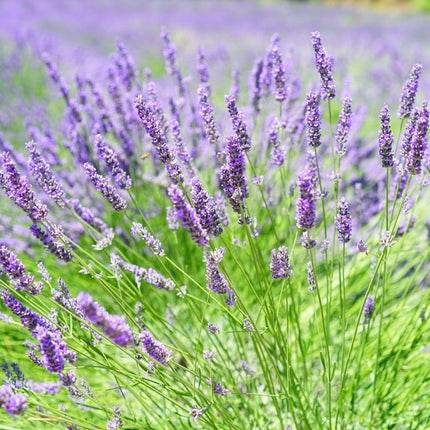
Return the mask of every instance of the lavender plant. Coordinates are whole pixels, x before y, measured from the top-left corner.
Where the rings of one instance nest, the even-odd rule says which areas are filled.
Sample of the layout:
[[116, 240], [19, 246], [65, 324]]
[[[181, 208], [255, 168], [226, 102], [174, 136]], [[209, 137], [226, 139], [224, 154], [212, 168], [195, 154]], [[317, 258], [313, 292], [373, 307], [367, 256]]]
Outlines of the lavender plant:
[[[240, 91], [244, 74], [235, 72], [232, 92], [223, 99], [211, 79], [211, 61], [200, 48], [193, 78], [186, 78], [170, 33], [164, 28], [161, 35], [166, 74], [159, 80], [148, 70], [143, 74], [122, 43], [106, 69], [106, 78], [75, 78], [76, 89], [48, 55], [42, 56], [49, 76], [64, 105], [62, 120], [30, 127], [28, 138], [15, 148], [2, 141], [0, 184], [4, 191], [1, 222], [12, 228], [0, 232], [0, 326], [5, 336], [0, 351], [4, 376], [0, 381], [0, 422], [19, 428], [116, 429], [122, 428], [295, 429], [427, 428], [430, 420], [425, 408], [430, 399], [428, 362], [429, 328], [429, 255], [426, 206], [430, 153], [427, 144], [429, 113], [427, 103], [414, 107], [422, 67], [415, 64], [402, 92], [400, 107], [380, 101], [380, 116], [373, 117], [367, 142], [359, 132], [364, 118], [347, 93], [338, 101], [335, 65], [317, 32], [312, 33], [307, 51], [315, 82], [297, 80], [292, 59], [283, 56], [279, 36], [273, 37], [270, 49], [255, 62], [247, 90]], [[389, 112], [398, 109], [400, 118], [390, 118]], [[13, 246], [25, 241], [24, 251]]]

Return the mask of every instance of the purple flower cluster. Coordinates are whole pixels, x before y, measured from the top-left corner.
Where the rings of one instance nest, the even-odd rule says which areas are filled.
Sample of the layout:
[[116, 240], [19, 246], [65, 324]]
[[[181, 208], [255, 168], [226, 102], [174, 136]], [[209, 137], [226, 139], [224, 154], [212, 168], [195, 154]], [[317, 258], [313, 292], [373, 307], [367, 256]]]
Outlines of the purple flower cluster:
[[250, 92], [250, 97], [255, 116], [256, 114], [257, 116], [261, 109], [260, 103], [262, 95], [262, 91], [261, 78], [263, 73], [263, 69], [264, 65], [263, 60], [260, 59], [255, 62], [252, 73], [251, 77]]
[[28, 162], [28, 164], [30, 171], [40, 186], [53, 200], [59, 207], [64, 207], [64, 196], [65, 194], [61, 184], [57, 181], [52, 172], [50, 166], [41, 154], [35, 141], [31, 141], [25, 144], [30, 156]]
[[91, 322], [100, 328], [103, 332], [111, 341], [120, 346], [124, 347], [132, 345], [135, 343], [134, 335], [124, 316], [114, 315], [110, 315], [98, 302], [94, 301], [90, 294], [82, 292], [81, 291], [77, 297], [78, 303], [86, 317]]
[[204, 51], [200, 48], [198, 51], [197, 56], [197, 74], [198, 72], [200, 82], [202, 85], [206, 90], [209, 97], [211, 94], [211, 89], [209, 79], [210, 78], [209, 73], [208, 66], [206, 58]]
[[161, 257], [165, 255], [165, 253], [160, 241], [150, 234], [147, 229], [142, 226], [142, 224], [134, 222], [131, 228], [131, 233], [135, 236], [139, 235], [145, 242], [148, 247], [152, 250], [155, 255]]
[[344, 243], [348, 242], [351, 238], [352, 226], [352, 221], [350, 213], [349, 205], [343, 197], [338, 204], [338, 212], [336, 216], [335, 221], [336, 228], [338, 232], [338, 238], [340, 242]]
[[427, 135], [429, 127], [429, 112], [427, 102], [423, 102], [422, 109], [419, 110], [411, 139], [405, 151], [406, 153], [406, 169], [410, 175], [416, 175], [421, 173], [422, 167], [422, 163], [427, 146]]
[[21, 393], [14, 393], [12, 387], [8, 384], [0, 386], [0, 406], [10, 415], [20, 415], [24, 413], [28, 408], [27, 398]]
[[132, 180], [129, 174], [122, 168], [118, 159], [118, 156], [114, 150], [107, 145], [105, 140], [101, 134], [97, 134], [95, 137], [95, 145], [97, 152], [98, 157], [106, 163], [107, 169], [114, 179], [119, 188], [124, 189], [129, 189], [132, 185]]
[[329, 100], [334, 98], [336, 92], [334, 83], [333, 78], [333, 60], [328, 57], [322, 44], [321, 39], [319, 32], [312, 32], [312, 43], [314, 51], [315, 58], [315, 62], [317, 70], [320, 75], [322, 85], [321, 90], [321, 95], [324, 100]]
[[317, 147], [321, 145], [321, 116], [319, 108], [319, 94], [312, 92], [307, 95], [306, 108], [306, 114], [305, 118], [306, 124], [306, 132], [308, 144], [313, 147]]
[[244, 115], [238, 110], [234, 96], [228, 94], [225, 98], [225, 102], [229, 113], [233, 128], [234, 133], [240, 147], [241, 151], [246, 152], [251, 149], [251, 140], [247, 130], [247, 127], [244, 120]]
[[415, 101], [415, 99], [418, 89], [419, 80], [422, 68], [422, 65], [418, 64], [413, 64], [408, 80], [404, 84], [401, 95], [399, 108], [398, 113], [399, 118], [409, 118], [412, 112]]
[[210, 234], [214, 236], [218, 236], [223, 232], [222, 223], [213, 198], [206, 192], [197, 176], [194, 176], [191, 181], [192, 190], [191, 191], [191, 198], [196, 212], [202, 227]]
[[43, 228], [35, 224], [30, 227], [30, 230], [35, 237], [54, 255], [60, 260], [66, 262], [70, 262], [73, 258], [73, 254], [60, 242], [56, 236], [55, 238], [51, 231], [44, 231]]
[[272, 164], [280, 166], [284, 164], [285, 160], [285, 150], [281, 146], [279, 135], [280, 126], [279, 122], [276, 118], [272, 123], [270, 128], [269, 135], [269, 143], [272, 147], [271, 156], [271, 160]]
[[209, 377], [207, 380], [208, 385], [212, 387], [213, 394], [216, 395], [223, 396], [227, 396], [228, 394], [228, 390], [224, 388], [223, 388], [222, 384], [211, 380]]
[[24, 289], [31, 293], [29, 294], [35, 295], [39, 294], [43, 288], [43, 284], [40, 282], [34, 282], [34, 277], [30, 274], [26, 273], [24, 265], [10, 249], [5, 244], [0, 247], [0, 263], [3, 271], [14, 286], [17, 291]]
[[222, 260], [225, 250], [224, 248], [219, 248], [211, 252], [207, 251], [205, 252], [206, 268], [206, 276], [207, 288], [212, 291], [218, 294], [227, 294], [229, 290], [229, 285], [224, 275], [220, 272], [218, 267]]
[[25, 176], [21, 176], [17, 170], [14, 162], [11, 158], [9, 153], [5, 152], [0, 154], [0, 161], [3, 169], [0, 172], [0, 186], [4, 189], [7, 196], [30, 217], [33, 222], [40, 222], [47, 218], [48, 212], [47, 207], [39, 201], [35, 199], [32, 189]]
[[127, 206], [126, 201], [121, 197], [117, 191], [114, 186], [112, 186], [107, 178], [97, 173], [97, 171], [95, 167], [89, 163], [84, 163], [85, 172], [96, 189], [101, 192], [102, 196], [109, 202], [114, 210], [118, 212], [124, 210]]
[[282, 103], [287, 97], [286, 79], [285, 72], [285, 68], [283, 64], [279, 44], [279, 39], [276, 38], [273, 46], [271, 51], [272, 61], [272, 71], [273, 79], [275, 86], [275, 97], [277, 101]]
[[379, 118], [381, 122], [381, 127], [380, 131], [378, 135], [379, 147], [379, 154], [383, 168], [391, 168], [394, 164], [394, 153], [393, 151], [394, 135], [391, 129], [390, 122], [390, 116], [388, 107], [385, 105], [381, 110]]
[[362, 321], [363, 324], [368, 322], [370, 319], [373, 313], [374, 309], [374, 301], [372, 295], [368, 295], [368, 296], [364, 305], [363, 310], [363, 315], [364, 319]]
[[282, 246], [277, 249], [279, 250], [273, 249], [272, 252], [272, 257], [270, 265], [270, 269], [273, 279], [287, 279], [291, 277], [293, 273], [291, 266], [289, 263], [288, 248], [284, 246]]
[[225, 150], [226, 156], [225, 164], [221, 167], [220, 180], [220, 184], [234, 211], [242, 216], [246, 209], [245, 200], [249, 195], [245, 174], [245, 155], [237, 137], [228, 136], [227, 141], [227, 145]]
[[345, 97], [342, 104], [342, 108], [339, 116], [339, 120], [337, 125], [335, 137], [335, 141], [337, 145], [337, 152], [339, 156], [345, 155], [347, 148], [347, 144], [351, 128], [352, 118], [351, 97]]
[[298, 179], [299, 196], [296, 203], [296, 219], [297, 227], [306, 230], [310, 229], [314, 226], [316, 214], [315, 192], [314, 185], [314, 175], [308, 169], [300, 175]]
[[172, 351], [168, 350], [162, 343], [154, 339], [152, 335], [147, 330], [143, 330], [139, 335], [139, 343], [144, 351], [148, 355], [159, 363], [166, 366], [172, 357]]
[[209, 95], [208, 91], [206, 87], [199, 87], [198, 91], [200, 107], [200, 114], [203, 120], [205, 127], [206, 136], [210, 144], [216, 145], [219, 141], [220, 135], [215, 122], [213, 108], [211, 104], [208, 99]]
[[171, 185], [168, 190], [168, 194], [173, 204], [177, 219], [181, 222], [183, 226], [190, 234], [192, 239], [200, 246], [204, 246], [208, 244], [209, 240], [207, 232], [203, 227], [196, 212], [186, 200], [182, 191], [176, 185]]

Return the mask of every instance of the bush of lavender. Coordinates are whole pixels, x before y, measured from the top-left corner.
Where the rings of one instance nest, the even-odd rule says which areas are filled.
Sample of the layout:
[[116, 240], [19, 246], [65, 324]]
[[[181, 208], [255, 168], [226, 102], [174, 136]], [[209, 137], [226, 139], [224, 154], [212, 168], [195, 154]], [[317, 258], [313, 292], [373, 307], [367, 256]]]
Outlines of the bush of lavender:
[[3, 341], [0, 351], [4, 376], [0, 380], [0, 428], [135, 429], [203, 428], [208, 429], [421, 429], [429, 427], [429, 269], [428, 225], [425, 218], [430, 154], [427, 148], [429, 113], [427, 102], [416, 102], [422, 66], [404, 65], [404, 86], [398, 88], [397, 103], [378, 102], [379, 115], [364, 124], [371, 139], [362, 139], [364, 116], [346, 91], [340, 97], [332, 57], [316, 31], [310, 35], [307, 53], [313, 65], [306, 73], [312, 80], [301, 79], [293, 59], [284, 54], [277, 34], [254, 64], [248, 80], [235, 73], [229, 95], [212, 85], [210, 64], [202, 48], [196, 54], [196, 63], [186, 71], [166, 28], [160, 36], [166, 73], [155, 79], [150, 69], [139, 70], [125, 47], [120, 43], [104, 78], [77, 76], [74, 83], [64, 77], [48, 54], [41, 55], [48, 77], [61, 99], [51, 102], [49, 122], [25, 125], [25, 140], [10, 126], [1, 141], [0, 182], [3, 192], [0, 261], [1, 313]]

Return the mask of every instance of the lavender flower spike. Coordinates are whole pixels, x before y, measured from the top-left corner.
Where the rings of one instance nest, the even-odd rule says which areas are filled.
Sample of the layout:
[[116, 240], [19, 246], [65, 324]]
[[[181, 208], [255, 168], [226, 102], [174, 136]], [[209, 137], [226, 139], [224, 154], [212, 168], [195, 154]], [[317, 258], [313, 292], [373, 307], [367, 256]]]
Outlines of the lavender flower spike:
[[312, 32], [312, 43], [314, 51], [315, 61], [317, 70], [320, 75], [322, 86], [321, 91], [321, 95], [324, 100], [329, 100], [334, 98], [336, 92], [332, 74], [333, 63], [332, 59], [328, 57], [322, 45], [321, 38], [319, 32]]
[[314, 180], [311, 172], [306, 171], [300, 175], [298, 179], [299, 195], [296, 204], [296, 219], [297, 227], [306, 230], [310, 229], [314, 226], [316, 214], [316, 210], [314, 186]]
[[273, 66], [272, 71], [273, 79], [276, 88], [275, 93], [275, 97], [277, 101], [282, 103], [287, 97], [286, 81], [285, 74], [285, 68], [283, 64], [279, 44], [279, 39], [275, 39], [275, 41], [271, 51], [272, 62]]
[[398, 117], [403, 119], [404, 118], [409, 118], [412, 112], [415, 101], [416, 94], [418, 89], [420, 75], [422, 69], [422, 65], [418, 64], [414, 64], [411, 71], [408, 79], [405, 83], [403, 87], [400, 100], [400, 104], [398, 112]]
[[363, 310], [363, 315], [364, 319], [362, 321], [363, 324], [369, 321], [373, 313], [374, 309], [374, 301], [372, 295], [369, 295], [366, 300]]
[[68, 249], [63, 246], [61, 242], [56, 239], [53, 234], [49, 230], [46, 232], [40, 227], [34, 224], [30, 228], [30, 230], [34, 236], [42, 242], [48, 250], [60, 260], [65, 262], [69, 262], [73, 259], [73, 255]]
[[25, 145], [30, 154], [30, 157], [28, 161], [29, 168], [32, 174], [40, 186], [54, 201], [59, 207], [64, 207], [64, 191], [60, 183], [57, 181], [52, 173], [49, 165], [41, 154], [36, 143], [34, 141], [30, 141]]
[[218, 265], [221, 263], [225, 249], [223, 248], [219, 248], [212, 252], [205, 252], [206, 266], [206, 274], [207, 288], [212, 291], [218, 294], [225, 294], [229, 292], [229, 285], [224, 275], [219, 272]]
[[240, 112], [238, 110], [234, 96], [230, 95], [225, 96], [225, 102], [228, 109], [233, 128], [242, 151], [246, 152], [251, 149], [251, 141], [247, 131], [247, 127], [245, 123], [243, 114]]
[[142, 226], [142, 224], [134, 222], [131, 228], [131, 233], [135, 236], [139, 235], [143, 239], [147, 245], [154, 253], [156, 255], [161, 257], [165, 255], [165, 253], [162, 247], [161, 242], [149, 233], [147, 229]]
[[272, 257], [270, 265], [270, 269], [272, 274], [272, 279], [286, 279], [290, 278], [293, 274], [293, 272], [289, 263], [288, 248], [282, 245], [278, 250], [274, 249], [272, 251]]
[[146, 329], [140, 333], [139, 338], [143, 349], [145, 353], [158, 362], [163, 365], [167, 365], [167, 363], [171, 360], [172, 356], [172, 352], [165, 347], [161, 342], [155, 340], [150, 333]]
[[102, 195], [111, 205], [115, 211], [120, 211], [124, 210], [127, 206], [126, 201], [120, 196], [115, 188], [110, 183], [108, 179], [103, 176], [98, 174], [94, 166], [87, 162], [84, 165], [85, 172], [96, 189], [100, 191]]
[[338, 213], [336, 216], [335, 222], [336, 228], [338, 232], [338, 237], [340, 242], [345, 243], [351, 239], [352, 223], [349, 206], [345, 199], [343, 197], [338, 204]]
[[33, 222], [40, 222], [47, 218], [48, 212], [47, 207], [39, 201], [35, 199], [32, 189], [25, 176], [21, 176], [17, 170], [14, 162], [11, 158], [9, 153], [4, 152], [0, 154], [0, 159], [2, 166], [2, 171], [0, 171], [0, 185], [5, 191], [7, 196], [30, 217]]
[[429, 126], [429, 112], [427, 102], [423, 102], [423, 106], [418, 115], [415, 128], [410, 144], [410, 149], [406, 159], [406, 168], [409, 174], [412, 175], [420, 174], [422, 169], [422, 163], [427, 145], [427, 134]]
[[379, 154], [381, 158], [382, 166], [384, 168], [391, 168], [394, 164], [394, 153], [393, 151], [394, 135], [391, 129], [390, 122], [390, 116], [388, 107], [385, 105], [382, 109], [379, 116], [381, 123], [381, 127], [380, 131], [378, 135], [379, 147]]
[[217, 128], [214, 117], [214, 113], [213, 108], [208, 99], [209, 94], [207, 88], [203, 87], [199, 87], [198, 91], [200, 107], [200, 113], [205, 125], [205, 129], [206, 135], [208, 140], [210, 144], [216, 145], [220, 139], [220, 135]]
[[321, 145], [321, 116], [319, 108], [319, 97], [317, 93], [312, 92], [307, 95], [306, 108], [306, 114], [305, 118], [306, 124], [306, 132], [307, 136], [308, 144], [313, 147], [317, 147]]
[[173, 185], [168, 188], [168, 194], [174, 206], [177, 218], [181, 221], [185, 229], [188, 230], [193, 240], [200, 246], [204, 246], [208, 244], [209, 240], [206, 230], [203, 228], [196, 212], [187, 202], [183, 193], [177, 186]]
[[337, 155], [341, 156], [345, 155], [347, 147], [348, 138], [351, 128], [351, 119], [352, 115], [351, 104], [351, 97], [345, 97], [342, 104], [342, 109], [340, 113], [335, 136], [335, 140], [337, 144]]

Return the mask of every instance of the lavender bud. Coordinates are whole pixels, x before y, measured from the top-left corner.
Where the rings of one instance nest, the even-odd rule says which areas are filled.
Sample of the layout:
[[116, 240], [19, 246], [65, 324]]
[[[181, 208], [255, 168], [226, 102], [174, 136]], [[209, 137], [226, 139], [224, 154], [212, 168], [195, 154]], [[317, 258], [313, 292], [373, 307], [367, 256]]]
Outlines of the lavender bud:
[[416, 94], [418, 89], [419, 79], [422, 69], [422, 65], [418, 64], [413, 64], [408, 80], [405, 83], [403, 87], [400, 100], [400, 104], [398, 112], [398, 118], [409, 118], [411, 114], [415, 101]]
[[243, 324], [244, 330], [248, 332], [250, 332], [254, 331], [254, 327], [253, 326], [247, 317], [246, 319], [245, 317]]
[[307, 279], [309, 287], [309, 291], [315, 291], [316, 289], [315, 277], [313, 269], [311, 262], [308, 262], [307, 265]]
[[5, 401], [4, 407], [5, 411], [10, 415], [20, 415], [24, 413], [28, 408], [27, 399], [24, 395], [20, 393], [15, 393], [17, 394], [14, 394]]
[[207, 326], [208, 332], [213, 335], [215, 334], [219, 334], [220, 332], [220, 327], [216, 326], [213, 324], [209, 322]]
[[252, 72], [250, 88], [251, 88], [250, 95], [251, 103], [253, 107], [255, 116], [261, 111], [260, 105], [261, 95], [262, 90], [261, 85], [261, 78], [263, 70], [263, 60], [260, 59], [256, 61]]
[[209, 95], [207, 88], [203, 87], [199, 87], [198, 91], [200, 107], [200, 114], [203, 120], [205, 126], [206, 136], [210, 144], [216, 145], [219, 141], [220, 135], [215, 122], [213, 108], [208, 99]]
[[131, 233], [135, 236], [139, 235], [145, 242], [148, 247], [154, 252], [154, 254], [160, 257], [164, 256], [165, 254], [160, 241], [150, 234], [147, 229], [142, 226], [142, 224], [134, 222], [131, 228]]
[[309, 171], [306, 171], [299, 176], [298, 181], [299, 192], [299, 196], [296, 203], [296, 219], [297, 227], [306, 230], [310, 229], [314, 226], [316, 214], [316, 209], [314, 187], [314, 181], [312, 176]]
[[333, 79], [333, 64], [332, 59], [328, 57], [322, 44], [320, 34], [317, 32], [312, 32], [312, 43], [314, 51], [315, 61], [316, 66], [317, 70], [320, 75], [322, 88], [321, 89], [321, 95], [324, 100], [329, 100], [335, 98], [335, 87]]
[[55, 240], [53, 236], [51, 231], [45, 231], [40, 227], [34, 224], [30, 228], [30, 230], [35, 237], [42, 242], [43, 245], [54, 255], [60, 260], [65, 262], [69, 262], [73, 259], [73, 255], [68, 249], [64, 247], [60, 241]]
[[285, 72], [285, 68], [282, 61], [279, 44], [277, 39], [273, 46], [271, 51], [272, 61], [272, 72], [273, 80], [275, 84], [275, 97], [277, 101], [282, 103], [287, 97], [286, 81]]
[[140, 342], [145, 353], [149, 355], [150, 357], [158, 362], [163, 365], [167, 365], [167, 363], [171, 360], [172, 356], [172, 351], [168, 350], [161, 342], [155, 340], [150, 333], [146, 329], [140, 333], [139, 338]]
[[342, 104], [342, 109], [339, 116], [339, 120], [337, 125], [335, 137], [335, 141], [337, 144], [337, 155], [341, 156], [345, 155], [347, 148], [347, 144], [349, 135], [351, 128], [352, 109], [351, 108], [351, 97], [345, 97]]
[[319, 108], [319, 97], [317, 93], [312, 92], [307, 95], [306, 108], [306, 131], [308, 144], [313, 147], [317, 147], [321, 145], [321, 116]]
[[340, 242], [345, 243], [349, 241], [351, 237], [352, 223], [349, 206], [345, 199], [343, 197], [338, 204], [338, 212], [335, 219], [335, 224], [338, 231], [338, 238]]
[[363, 324], [369, 322], [374, 310], [374, 301], [372, 295], [368, 295], [363, 310], [363, 315], [364, 319], [362, 321]]
[[207, 251], [205, 252], [206, 266], [206, 273], [207, 289], [212, 291], [218, 294], [227, 294], [229, 291], [229, 285], [224, 275], [219, 271], [218, 266], [221, 262], [225, 250], [224, 248], [220, 248], [212, 252]]
[[382, 166], [384, 168], [391, 168], [394, 164], [394, 153], [393, 151], [394, 135], [392, 132], [390, 124], [390, 116], [388, 107], [385, 105], [382, 109], [379, 116], [381, 123], [381, 127], [380, 131], [378, 135], [379, 147], [379, 154], [381, 158]]
[[251, 141], [247, 131], [247, 127], [245, 123], [243, 114], [240, 112], [238, 110], [234, 96], [230, 95], [225, 96], [225, 102], [228, 109], [233, 128], [241, 151], [246, 152], [251, 149]]
[[279, 250], [273, 249], [272, 252], [272, 257], [270, 265], [270, 269], [272, 274], [272, 279], [286, 279], [290, 278], [293, 274], [293, 272], [289, 263], [288, 248], [284, 246], [282, 246], [277, 249]]
[[367, 255], [368, 255], [368, 248], [364, 241], [363, 240], [359, 240], [357, 244], [358, 251]]

